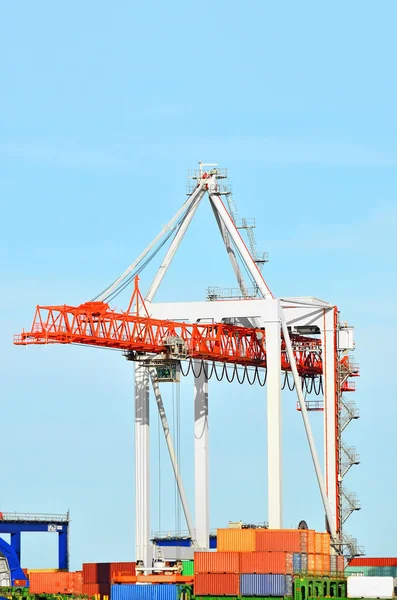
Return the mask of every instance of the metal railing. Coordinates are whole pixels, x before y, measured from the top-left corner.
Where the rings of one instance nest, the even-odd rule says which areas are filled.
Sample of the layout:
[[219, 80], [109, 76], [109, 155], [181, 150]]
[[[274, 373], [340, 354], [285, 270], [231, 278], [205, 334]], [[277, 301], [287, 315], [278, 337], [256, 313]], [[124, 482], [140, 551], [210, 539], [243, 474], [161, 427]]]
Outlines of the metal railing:
[[69, 513], [64, 514], [30, 513], [4, 512], [0, 512], [0, 520], [5, 521], [28, 522], [55, 523], [65, 523], [69, 522], [70, 518]]

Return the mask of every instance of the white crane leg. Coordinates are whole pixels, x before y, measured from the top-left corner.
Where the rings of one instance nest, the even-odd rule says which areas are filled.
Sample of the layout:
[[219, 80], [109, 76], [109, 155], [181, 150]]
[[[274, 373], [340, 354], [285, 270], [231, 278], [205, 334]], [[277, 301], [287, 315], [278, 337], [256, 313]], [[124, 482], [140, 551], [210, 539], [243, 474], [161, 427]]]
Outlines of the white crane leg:
[[267, 370], [267, 426], [268, 448], [268, 514], [269, 528], [274, 529], [282, 529], [282, 423], [281, 400], [282, 396], [281, 385], [281, 348], [280, 325], [278, 320], [275, 322], [267, 323], [265, 332], [266, 336]]
[[185, 491], [174, 448], [171, 435], [165, 410], [161, 395], [160, 388], [156, 376], [156, 369], [152, 367], [150, 370], [150, 374], [153, 388], [165, 438], [178, 489], [186, 521], [193, 546], [197, 546], [196, 537], [192, 519], [187, 500]]
[[[335, 318], [334, 309], [324, 311], [323, 327], [322, 330], [323, 364], [324, 412], [325, 466], [325, 482], [327, 495], [330, 503], [332, 515], [335, 523], [337, 524], [338, 502], [337, 492], [338, 488], [337, 475], [336, 450], [336, 421], [335, 406], [337, 390], [335, 355]], [[339, 529], [340, 523], [336, 527]]]
[[208, 419], [208, 381], [206, 367], [206, 363], [203, 367], [200, 374], [201, 365], [201, 361], [195, 361], [193, 366], [195, 371], [199, 376], [194, 378], [194, 424], [195, 446], [195, 509], [196, 535], [197, 543], [200, 548], [209, 549], [210, 518], [209, 517], [209, 449], [208, 444], [209, 440]]
[[150, 431], [149, 408], [149, 376], [148, 369], [139, 363], [135, 363], [135, 458], [136, 510], [136, 561], [142, 561], [144, 567], [152, 567], [152, 549], [150, 539]]
[[257, 286], [265, 299], [271, 299], [273, 296], [263, 277], [237, 229], [230, 215], [216, 191], [217, 180], [209, 184], [209, 196], [211, 202], [225, 226], [230, 236], [238, 249], [241, 256]]
[[287, 353], [290, 363], [294, 381], [305, 429], [313, 462], [324, 507], [327, 518], [331, 536], [334, 542], [338, 542], [335, 525], [335, 521], [332, 512], [331, 506], [328, 498], [314, 439], [311, 428], [306, 405], [301, 386], [301, 381], [298, 372], [290, 338], [284, 314], [281, 308], [281, 322], [283, 334], [286, 346]]
[[233, 248], [230, 242], [230, 238], [226, 228], [224, 224], [221, 220], [212, 202], [211, 207], [213, 211], [220, 232], [233, 269], [241, 292], [244, 297], [248, 297], [248, 291], [242, 274]]

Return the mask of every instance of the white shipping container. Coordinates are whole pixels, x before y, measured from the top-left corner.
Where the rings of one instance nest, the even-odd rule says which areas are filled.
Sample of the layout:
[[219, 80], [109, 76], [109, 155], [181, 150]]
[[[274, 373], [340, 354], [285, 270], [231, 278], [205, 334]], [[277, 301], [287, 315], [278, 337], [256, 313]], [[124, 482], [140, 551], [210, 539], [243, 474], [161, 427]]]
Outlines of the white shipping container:
[[362, 598], [364, 599], [371, 598], [390, 599], [394, 597], [394, 586], [393, 577], [377, 577], [363, 576], [357, 575], [359, 576], [347, 576], [347, 594], [348, 598]]

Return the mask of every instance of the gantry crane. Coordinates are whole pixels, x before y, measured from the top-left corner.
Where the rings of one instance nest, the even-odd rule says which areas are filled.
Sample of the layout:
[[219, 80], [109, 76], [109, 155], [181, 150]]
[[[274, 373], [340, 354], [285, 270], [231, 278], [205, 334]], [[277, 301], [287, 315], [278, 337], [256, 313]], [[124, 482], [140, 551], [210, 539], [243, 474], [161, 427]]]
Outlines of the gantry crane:
[[[252, 256], [241, 236], [235, 222], [222, 201], [219, 180], [226, 177], [226, 172], [211, 164], [208, 172], [200, 162], [200, 169], [193, 174], [194, 188], [183, 206], [133, 264], [104, 291], [93, 299], [78, 306], [37, 306], [32, 329], [15, 337], [14, 344], [81, 344], [122, 350], [135, 364], [136, 541], [137, 559], [146, 571], [151, 571], [149, 459], [149, 384], [151, 380], [186, 520], [193, 545], [207, 549], [209, 542], [208, 434], [208, 394], [209, 364], [224, 363], [245, 369], [267, 370], [269, 526], [276, 528], [282, 527], [281, 436], [281, 373], [296, 391], [326, 516], [335, 549], [339, 552], [343, 551], [342, 519], [338, 486], [340, 445], [338, 430], [337, 405], [340, 389], [337, 379], [340, 346], [339, 335], [342, 330], [336, 321], [337, 307], [315, 298], [275, 298], [262, 275], [257, 256]], [[198, 303], [154, 303], [153, 299], [204, 194], [207, 194], [240, 289], [243, 300], [235, 300]], [[190, 513], [160, 391], [160, 382], [172, 379], [185, 361], [200, 368], [193, 372], [195, 384], [195, 426], [202, 430], [200, 439], [195, 440], [196, 528]], [[323, 380], [324, 406], [326, 421], [326, 477], [322, 472], [310, 425], [304, 394], [304, 385]], [[138, 275], [170, 238], [170, 245], [145, 297], [139, 291]], [[115, 296], [133, 282], [134, 288], [126, 312], [116, 312], [109, 305]], [[240, 266], [242, 262], [260, 298], [250, 298]], [[352, 344], [350, 340], [342, 349], [349, 350]], [[162, 377], [165, 367], [168, 376]]]

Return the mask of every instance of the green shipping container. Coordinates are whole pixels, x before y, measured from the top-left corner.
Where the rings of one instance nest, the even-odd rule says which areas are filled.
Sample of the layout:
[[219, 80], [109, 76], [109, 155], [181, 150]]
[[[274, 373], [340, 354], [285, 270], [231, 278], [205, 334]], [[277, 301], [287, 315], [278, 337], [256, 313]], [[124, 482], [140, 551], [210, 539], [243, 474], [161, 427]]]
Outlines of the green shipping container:
[[345, 570], [345, 575], [360, 574], [367, 576], [373, 576], [397, 577], [397, 567], [393, 566], [348, 566]]
[[194, 561], [192, 560], [182, 560], [182, 575], [185, 576], [189, 576], [194, 575]]

